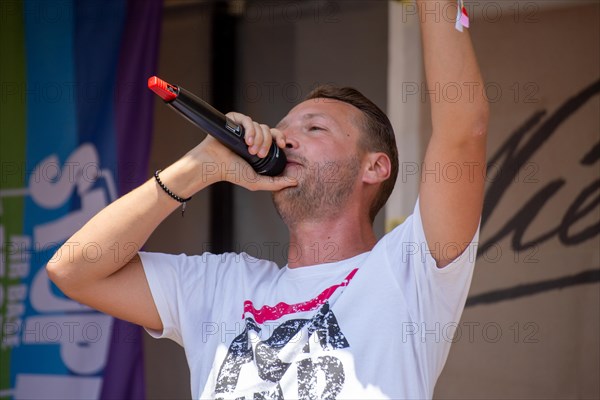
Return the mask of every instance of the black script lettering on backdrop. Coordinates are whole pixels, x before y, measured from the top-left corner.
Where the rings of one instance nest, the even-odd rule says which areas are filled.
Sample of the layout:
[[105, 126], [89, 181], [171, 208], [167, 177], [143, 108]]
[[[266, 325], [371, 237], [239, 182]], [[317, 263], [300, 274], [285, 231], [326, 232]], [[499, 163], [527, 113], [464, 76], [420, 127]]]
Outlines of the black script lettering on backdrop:
[[[517, 175], [528, 162], [555, 133], [558, 127], [563, 123], [594, 96], [600, 93], [600, 80], [595, 82], [567, 101], [553, 114], [534, 130], [546, 114], [545, 110], [534, 113], [523, 125], [516, 130], [491, 158], [488, 164], [488, 172], [492, 166], [502, 172], [493, 181], [486, 192], [482, 217], [482, 227], [486, 224], [505, 193]], [[478, 248], [480, 255], [505, 237], [513, 233], [511, 244], [514, 251], [522, 251], [538, 245], [557, 235], [563, 245], [570, 246], [579, 244], [594, 237], [600, 233], [600, 220], [576, 233], [570, 231], [571, 226], [592, 212], [600, 205], [600, 179], [595, 180], [581, 192], [567, 209], [559, 225], [551, 230], [525, 242], [524, 236], [527, 229], [541, 210], [566, 183], [565, 177], [560, 177], [546, 184], [531, 198], [495, 233]], [[582, 157], [580, 164], [593, 168], [600, 158], [600, 141]]]
[[[488, 172], [493, 167], [502, 171], [491, 184], [486, 191], [482, 216], [482, 227], [486, 224], [518, 173], [523, 172], [531, 165], [529, 161], [552, 136], [559, 126], [563, 123], [592, 98], [600, 92], [600, 80], [593, 83], [568, 100], [553, 114], [535, 129], [547, 113], [545, 110], [534, 113], [525, 123], [516, 130], [491, 158], [488, 164]], [[525, 242], [523, 236], [540, 211], [566, 183], [565, 176], [553, 180], [540, 189], [496, 232], [486, 241], [479, 246], [479, 257], [498, 242], [512, 233], [511, 244], [512, 251], [518, 252], [528, 249], [536, 250], [537, 246], [555, 236], [566, 246], [573, 246], [591, 239], [600, 234], [600, 220], [576, 232], [570, 231], [573, 225], [596, 210], [600, 204], [600, 179], [594, 180], [579, 193], [565, 212], [559, 225], [553, 229]], [[484, 304], [489, 304], [576, 285], [600, 282], [600, 268], [593, 265], [591, 269], [558, 278], [503, 288], [471, 296], [467, 299], [466, 307]], [[600, 141], [586, 152], [580, 160], [581, 165], [599, 170], [597, 164], [600, 159]]]

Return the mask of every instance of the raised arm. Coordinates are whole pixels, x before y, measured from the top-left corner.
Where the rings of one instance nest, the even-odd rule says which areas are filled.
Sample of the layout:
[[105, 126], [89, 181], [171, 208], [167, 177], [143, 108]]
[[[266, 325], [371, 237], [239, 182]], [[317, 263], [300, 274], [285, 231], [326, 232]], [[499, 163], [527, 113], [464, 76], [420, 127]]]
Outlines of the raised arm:
[[[162, 323], [155, 305], [137, 252], [160, 223], [181, 204], [166, 194], [153, 178], [141, 186], [109, 205], [72, 236], [57, 252], [46, 268], [50, 278], [66, 295], [84, 304], [116, 317], [156, 330], [162, 330]], [[237, 168], [248, 168], [240, 177], [248, 178], [244, 181], [231, 182], [253, 190], [276, 190], [295, 184], [290, 178], [269, 178], [256, 175], [248, 164], [211, 137], [207, 138], [179, 160], [160, 173], [160, 179], [172, 192], [183, 198], [188, 197], [217, 181], [233, 177], [226, 172]], [[252, 142], [251, 153], [264, 157], [271, 143], [271, 133], [275, 136], [280, 147], [285, 146], [285, 140], [280, 132], [255, 123], [243, 115], [231, 113], [229, 117], [244, 125], [247, 143]], [[88, 254], [86, 249], [94, 249], [94, 254]], [[202, 171], [208, 170], [212, 173], [203, 175]], [[209, 163], [211, 168], [203, 168]], [[232, 165], [238, 163], [238, 167]]]
[[456, 31], [454, 21], [447, 17], [456, 14], [456, 0], [419, 0], [417, 4], [420, 14], [424, 59], [427, 83], [430, 91], [435, 91], [437, 95], [431, 97], [432, 124], [433, 129], [423, 164], [420, 192], [420, 205], [425, 234], [430, 249], [439, 267], [447, 265], [465, 249], [476, 231], [479, 222], [483, 201], [486, 162], [485, 155], [489, 108], [485, 95], [483, 82], [468, 31]]

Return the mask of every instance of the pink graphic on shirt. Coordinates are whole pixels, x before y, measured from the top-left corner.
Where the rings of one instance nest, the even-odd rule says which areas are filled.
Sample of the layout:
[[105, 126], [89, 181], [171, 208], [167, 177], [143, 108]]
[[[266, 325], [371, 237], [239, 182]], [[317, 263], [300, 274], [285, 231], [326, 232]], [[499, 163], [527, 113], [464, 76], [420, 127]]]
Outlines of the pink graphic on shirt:
[[254, 306], [252, 301], [248, 300], [244, 301], [244, 311], [242, 315], [242, 320], [247, 312], [253, 315], [256, 322], [261, 324], [267, 321], [277, 320], [283, 316], [289, 314], [314, 310], [324, 304], [339, 287], [344, 287], [348, 285], [358, 270], [358, 267], [349, 273], [340, 284], [334, 285], [326, 289], [313, 299], [303, 302], [290, 305], [284, 302], [281, 302], [274, 306], [265, 305], [257, 310]]

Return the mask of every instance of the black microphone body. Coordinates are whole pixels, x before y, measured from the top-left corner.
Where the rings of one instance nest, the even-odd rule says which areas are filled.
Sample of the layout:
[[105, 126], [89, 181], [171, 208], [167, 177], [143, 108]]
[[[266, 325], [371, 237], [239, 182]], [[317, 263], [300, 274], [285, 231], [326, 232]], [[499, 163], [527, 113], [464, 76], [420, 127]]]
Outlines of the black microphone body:
[[154, 91], [172, 108], [176, 110], [187, 119], [202, 129], [249, 163], [257, 173], [269, 176], [276, 176], [282, 173], [287, 163], [285, 153], [273, 142], [266, 157], [262, 158], [249, 153], [248, 146], [245, 142], [245, 132], [243, 126], [237, 124], [209, 104], [188, 91], [178, 86], [168, 84], [156, 77], [151, 77], [147, 85]]

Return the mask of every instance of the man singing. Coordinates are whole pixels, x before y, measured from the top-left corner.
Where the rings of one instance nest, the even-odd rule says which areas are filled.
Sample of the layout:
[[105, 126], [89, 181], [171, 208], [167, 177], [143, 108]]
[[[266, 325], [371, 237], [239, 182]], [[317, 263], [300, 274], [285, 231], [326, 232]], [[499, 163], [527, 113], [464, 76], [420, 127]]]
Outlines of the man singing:
[[[413, 215], [378, 241], [373, 231], [373, 219], [389, 197], [397, 177], [399, 163], [392, 126], [384, 113], [355, 89], [319, 86], [272, 129], [236, 112], [227, 116], [244, 127], [249, 152], [264, 158], [273, 141], [285, 152], [288, 162], [282, 175], [274, 178], [243, 173], [243, 180], [225, 172], [250, 166], [210, 136], [144, 184], [105, 208], [69, 239], [47, 266], [50, 277], [67, 296], [111, 315], [141, 325], [153, 336], [169, 338], [184, 346], [190, 370], [192, 398], [268, 399], [425, 399], [433, 397], [434, 386], [447, 357], [451, 340], [444, 333], [459, 322], [472, 276], [483, 195], [488, 107], [483, 91], [483, 84], [468, 32], [458, 33], [453, 22], [439, 15], [420, 12], [427, 83], [430, 88], [451, 84], [474, 89], [448, 102], [443, 98], [431, 104], [433, 129], [423, 164], [423, 171], [441, 170], [449, 163], [461, 169], [458, 179], [424, 173]], [[222, 179], [249, 189], [271, 191], [278, 212], [289, 229], [290, 252], [287, 265], [280, 269], [275, 263], [241, 254], [172, 255], [140, 252], [115, 260], [114, 247], [133, 242], [140, 249], [155, 228], [187, 198]], [[94, 242], [103, 249], [99, 258], [89, 263], [81, 252], [69, 255], [65, 245]], [[206, 162], [221, 168], [221, 174], [201, 175]], [[315, 242], [332, 249], [331, 254], [313, 251]], [[438, 1], [437, 10], [455, 5], [455, 0]], [[433, 2], [418, 2], [419, 9], [434, 9]]]

